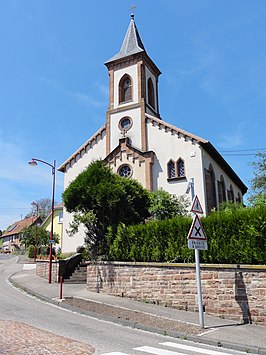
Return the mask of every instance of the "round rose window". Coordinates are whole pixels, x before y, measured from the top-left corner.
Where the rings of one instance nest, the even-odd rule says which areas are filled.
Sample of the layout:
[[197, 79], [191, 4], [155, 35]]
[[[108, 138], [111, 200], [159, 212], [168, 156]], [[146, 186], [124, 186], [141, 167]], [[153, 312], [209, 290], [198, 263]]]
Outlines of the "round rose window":
[[119, 175], [123, 177], [128, 178], [132, 175], [132, 170], [130, 166], [128, 165], [123, 165], [119, 168], [118, 173]]

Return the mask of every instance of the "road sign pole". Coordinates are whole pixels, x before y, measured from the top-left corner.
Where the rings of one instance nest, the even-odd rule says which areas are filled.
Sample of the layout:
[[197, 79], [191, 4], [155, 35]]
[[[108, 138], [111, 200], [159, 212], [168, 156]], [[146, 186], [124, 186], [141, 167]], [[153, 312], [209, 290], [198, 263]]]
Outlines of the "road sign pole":
[[202, 297], [201, 282], [200, 265], [199, 250], [197, 249], [195, 249], [195, 253], [196, 271], [197, 282], [198, 298], [199, 317], [199, 320], [201, 328], [204, 328], [204, 319], [203, 314]]
[[[196, 273], [197, 282], [198, 298], [198, 302], [199, 316], [199, 320], [201, 328], [204, 328], [204, 321], [203, 312], [202, 299], [201, 280], [200, 267], [200, 263], [199, 250], [197, 249], [195, 249], [195, 253]], [[194, 178], [191, 178], [191, 192], [192, 202], [194, 199], [195, 194], [194, 185]]]

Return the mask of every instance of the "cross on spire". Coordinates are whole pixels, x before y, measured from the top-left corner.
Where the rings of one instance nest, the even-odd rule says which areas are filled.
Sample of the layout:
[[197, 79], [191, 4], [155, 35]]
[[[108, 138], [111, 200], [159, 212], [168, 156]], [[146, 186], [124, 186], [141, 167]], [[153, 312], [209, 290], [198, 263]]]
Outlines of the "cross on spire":
[[135, 4], [131, 4], [129, 8], [129, 9], [131, 12], [131, 18], [134, 18], [134, 9], [136, 8]]

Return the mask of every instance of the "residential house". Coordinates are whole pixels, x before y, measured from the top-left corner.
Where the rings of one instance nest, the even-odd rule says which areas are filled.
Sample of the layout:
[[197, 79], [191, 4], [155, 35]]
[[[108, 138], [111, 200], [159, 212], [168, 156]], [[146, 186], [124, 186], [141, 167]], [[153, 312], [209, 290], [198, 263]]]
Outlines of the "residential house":
[[6, 231], [4, 231], [0, 237], [1, 240], [3, 241], [2, 248], [11, 252], [15, 250], [20, 250], [22, 246], [21, 244], [21, 240], [23, 237], [23, 231], [27, 228], [37, 223], [39, 224], [41, 223], [41, 219], [40, 218], [36, 216], [32, 216], [13, 223], [8, 227]]
[[[63, 203], [61, 203], [54, 207], [53, 229], [53, 233], [58, 235], [59, 237], [59, 241], [58, 245], [61, 249], [62, 245], [62, 241], [63, 225]], [[49, 232], [51, 231], [52, 213], [50, 213], [43, 222], [41, 226], [41, 227]]]

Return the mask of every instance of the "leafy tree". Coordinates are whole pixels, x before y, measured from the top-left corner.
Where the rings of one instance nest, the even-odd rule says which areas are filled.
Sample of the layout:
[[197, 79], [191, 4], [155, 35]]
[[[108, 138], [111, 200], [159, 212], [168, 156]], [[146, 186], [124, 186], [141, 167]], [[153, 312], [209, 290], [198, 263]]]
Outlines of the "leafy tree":
[[252, 162], [251, 164], [254, 168], [253, 178], [251, 181], [251, 195], [249, 198], [249, 202], [251, 206], [264, 205], [265, 207], [266, 203], [266, 154], [265, 152], [256, 154], [258, 161]]
[[150, 198], [151, 204], [149, 209], [150, 215], [151, 213], [152, 218], [159, 220], [169, 219], [174, 217], [178, 215], [187, 215], [187, 209], [189, 206], [189, 202], [187, 198], [183, 196], [178, 197], [169, 193], [162, 189], [150, 193]]
[[[35, 241], [36, 233], [36, 227], [37, 226], [33, 225], [23, 230], [21, 239], [21, 243], [25, 246], [25, 248], [29, 247], [30, 245], [34, 245]], [[37, 237], [36, 241], [37, 249], [38, 249], [42, 247], [47, 247], [49, 246], [50, 234], [48, 231], [40, 227], [38, 227], [37, 232]], [[53, 240], [58, 244], [59, 238], [60, 237], [56, 234], [53, 235]]]
[[93, 255], [108, 254], [108, 242], [107, 233], [108, 227], [112, 227], [115, 231], [120, 222], [126, 225], [141, 223], [149, 216], [148, 210], [150, 201], [148, 191], [143, 188], [137, 181], [121, 177], [116, 174], [100, 159], [91, 163], [88, 168], [78, 175], [76, 179], [70, 184], [63, 194], [63, 198], [64, 204], [68, 212], [74, 213], [74, 219], [69, 231], [71, 236], [76, 233], [80, 224], [83, 224], [86, 228], [86, 241]]

